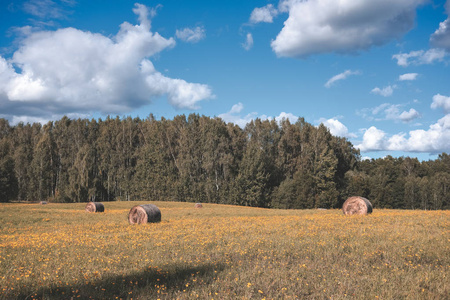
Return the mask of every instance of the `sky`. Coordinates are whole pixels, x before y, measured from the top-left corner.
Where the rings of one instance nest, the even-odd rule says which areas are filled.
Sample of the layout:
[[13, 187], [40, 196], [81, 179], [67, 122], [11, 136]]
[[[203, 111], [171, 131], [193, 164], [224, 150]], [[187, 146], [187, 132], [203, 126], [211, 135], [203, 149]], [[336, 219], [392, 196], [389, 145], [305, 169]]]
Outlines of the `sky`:
[[439, 153], [450, 151], [450, 0], [277, 0], [273, 1], [239, 0], [217, 1], [147, 0], [138, 2], [123, 0], [0, 0], [0, 117], [9, 120], [10, 124], [55, 121], [65, 115], [71, 118], [104, 118], [108, 116], [130, 116], [145, 119], [149, 114], [170, 119], [177, 115], [194, 113], [222, 119], [242, 126], [256, 118], [295, 121], [300, 117], [317, 127], [322, 123], [335, 135], [347, 138], [360, 151], [363, 158], [379, 158], [387, 155], [416, 157], [422, 160], [436, 159]]

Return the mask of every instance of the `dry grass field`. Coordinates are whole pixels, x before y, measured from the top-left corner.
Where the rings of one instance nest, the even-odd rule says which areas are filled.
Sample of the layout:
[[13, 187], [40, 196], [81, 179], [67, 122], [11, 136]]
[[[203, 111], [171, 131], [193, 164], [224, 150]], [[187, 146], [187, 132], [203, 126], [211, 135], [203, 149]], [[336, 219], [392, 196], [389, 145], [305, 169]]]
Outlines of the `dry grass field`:
[[208, 204], [196, 210], [193, 203], [151, 202], [161, 208], [162, 223], [129, 226], [126, 215], [131, 207], [145, 202], [105, 202], [105, 213], [87, 213], [84, 209], [86, 204], [0, 204], [0, 299], [263, 299], [450, 299], [450, 211], [421, 211], [377, 210], [366, 216], [344, 216], [340, 210], [275, 210]]

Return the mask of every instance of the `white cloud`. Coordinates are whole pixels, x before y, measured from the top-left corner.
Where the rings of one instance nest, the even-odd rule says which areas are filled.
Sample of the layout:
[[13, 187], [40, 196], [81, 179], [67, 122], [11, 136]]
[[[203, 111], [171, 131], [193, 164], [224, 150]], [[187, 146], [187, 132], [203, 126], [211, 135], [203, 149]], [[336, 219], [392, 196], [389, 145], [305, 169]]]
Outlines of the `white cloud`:
[[298, 121], [298, 117], [296, 116], [291, 113], [281, 112], [279, 116], [273, 117], [265, 115], [266, 114], [258, 116], [259, 119], [263, 120], [267, 120], [271, 121], [274, 120], [280, 125], [283, 120], [290, 120], [288, 121], [292, 124]]
[[253, 47], [253, 38], [251, 33], [247, 33], [246, 37], [246, 41], [242, 45], [243, 48], [248, 51], [249, 50]]
[[411, 58], [416, 58], [421, 56], [424, 52], [424, 51], [420, 50], [422, 51], [413, 51], [409, 53], [402, 53], [393, 55], [392, 59], [397, 59], [397, 63], [399, 66], [403, 66], [405, 67], [409, 65], [409, 64], [408, 60]]
[[163, 76], [160, 72], [155, 72], [153, 73], [149, 73], [146, 77], [146, 81], [147, 85], [152, 87], [155, 95], [161, 95], [166, 94], [170, 104], [176, 108], [198, 109], [199, 107], [197, 103], [202, 100], [214, 97], [210, 88], [206, 85], [193, 83], [189, 83], [181, 79], [174, 79]]
[[206, 36], [205, 29], [197, 26], [193, 29], [189, 28], [185, 28], [181, 30], [176, 30], [176, 37], [183, 41], [191, 43], [196, 43], [205, 38]]
[[222, 119], [226, 122], [230, 122], [237, 125], [242, 128], [244, 128], [248, 122], [249, 123], [257, 117], [257, 113], [255, 112], [250, 113], [242, 117], [240, 114], [244, 108], [243, 104], [239, 102], [238, 104], [233, 105], [232, 109], [229, 112], [221, 114], [218, 117]]
[[388, 106], [384, 108], [385, 119], [388, 120], [395, 120], [399, 119], [399, 117], [400, 105], [388, 105]]
[[252, 12], [250, 18], [250, 22], [254, 24], [262, 22], [268, 23], [272, 23], [273, 22], [273, 18], [277, 16], [278, 14], [278, 10], [271, 4], [267, 4], [269, 5], [259, 8], [255, 8]]
[[418, 73], [405, 73], [407, 74], [403, 74], [399, 76], [399, 80], [402, 81], [412, 81], [417, 79]]
[[289, 17], [284, 23], [284, 27], [272, 43], [272, 48], [278, 56], [299, 57], [306, 57], [313, 54], [334, 52], [341, 53], [354, 53], [378, 45], [382, 45], [392, 40], [400, 37], [413, 28], [416, 14], [416, 8], [427, 0], [382, 0], [374, 1], [370, 0], [352, 1], [318, 0], [301, 1], [282, 1], [279, 6], [280, 11], [285, 10], [289, 11]]
[[196, 109], [200, 101], [214, 97], [209, 86], [166, 77], [156, 70], [149, 58], [163, 50], [176, 46], [173, 38], [164, 38], [159, 33], [151, 31], [151, 22], [148, 16], [153, 16], [155, 11], [137, 3], [132, 11], [138, 15], [140, 24], [134, 25], [124, 22], [116, 36], [108, 37], [96, 33], [86, 32], [73, 28], [65, 28], [54, 31], [41, 31], [33, 33], [21, 41], [20, 47], [8, 62], [0, 56], [0, 109], [2, 113], [12, 116], [25, 116], [45, 118], [52, 115], [69, 114], [75, 111], [82, 114], [96, 112], [121, 114], [150, 103], [155, 97], [166, 95], [170, 103], [177, 108]]
[[[288, 121], [292, 124], [297, 122], [298, 119], [299, 118], [291, 113], [281, 112], [279, 116], [275, 117], [275, 119], [279, 124], [284, 120], [290, 120]], [[271, 119], [270, 117], [269, 119]]]
[[[16, 125], [21, 122], [25, 124], [30, 123], [30, 124], [35, 123], [45, 124], [52, 120], [58, 120], [62, 119], [64, 115], [62, 114], [54, 114], [56, 115], [51, 115], [45, 118], [28, 116], [13, 116], [11, 121], [11, 125]], [[91, 117], [87, 114], [70, 113], [65, 115], [66, 116], [71, 119], [86, 118]], [[2, 116], [0, 113], [0, 117], [4, 118], [7, 116]]]
[[448, 152], [450, 148], [450, 114], [449, 114], [442, 118], [435, 124], [431, 125], [428, 130], [414, 130], [409, 132], [409, 137], [406, 133], [401, 133], [388, 137], [384, 131], [380, 130], [373, 126], [365, 131], [362, 143], [356, 146], [358, 148], [363, 152], [370, 151], [394, 151], [417, 152], [424, 152], [433, 153]]
[[450, 51], [450, 19], [448, 19], [440, 23], [439, 29], [435, 31], [432, 36], [431, 35], [430, 41], [433, 46], [446, 49], [448, 51]]
[[364, 132], [362, 144], [356, 145], [356, 148], [358, 148], [362, 151], [373, 151], [384, 150], [385, 148], [385, 140], [386, 134], [381, 130], [379, 130], [375, 127], [373, 126], [368, 129]]
[[397, 65], [405, 67], [411, 64], [417, 65], [426, 64], [431, 64], [435, 61], [442, 61], [447, 55], [444, 49], [438, 49], [434, 48], [426, 51], [421, 50], [417, 51], [413, 51], [409, 53], [405, 53], [395, 54], [392, 58], [397, 60]]
[[370, 121], [382, 121], [389, 120], [397, 122], [400, 121], [406, 123], [408, 123], [422, 116], [419, 112], [412, 108], [408, 111], [401, 111], [403, 104], [396, 104], [384, 103], [374, 108], [369, 108], [363, 109], [357, 112], [357, 114]]
[[410, 122], [415, 119], [419, 118], [420, 116], [419, 112], [412, 108], [408, 111], [404, 111], [397, 117], [403, 122]]
[[288, 120], [292, 123], [296, 123], [299, 118], [291, 113], [282, 112], [277, 116], [273, 118], [266, 115], [260, 115], [259, 117], [257, 112], [253, 112], [249, 113], [244, 116], [240, 116], [245, 106], [240, 102], [232, 106], [231, 110], [225, 113], [219, 115], [218, 117], [222, 119], [226, 122], [230, 122], [235, 124], [242, 128], [243, 128], [249, 123], [257, 118], [264, 120], [271, 120], [275, 119], [279, 124], [283, 120]]
[[348, 138], [356, 138], [356, 135], [352, 133], [349, 133], [348, 128], [342, 123], [338, 120], [334, 118], [328, 119], [323, 118], [318, 121], [323, 124], [329, 129], [331, 134], [335, 136], [343, 137]]
[[410, 151], [431, 152], [437, 153], [440, 152], [448, 152], [450, 148], [450, 114], [440, 119], [436, 124], [431, 125], [427, 131], [423, 130], [419, 130], [411, 131], [409, 139], [407, 141], [407, 146]]
[[446, 49], [448, 51], [450, 51], [450, 1], [446, 1], [446, 11], [449, 16], [447, 19], [439, 24], [439, 28], [431, 35], [430, 40], [431, 43], [434, 47]]
[[62, 19], [66, 17], [67, 13], [62, 6], [51, 0], [30, 0], [23, 3], [23, 10], [27, 13], [39, 18], [43, 19], [47, 18]]
[[431, 108], [435, 109], [438, 108], [444, 108], [442, 109], [446, 112], [444, 113], [450, 114], [450, 97], [445, 96], [438, 94], [433, 96], [433, 101], [431, 105]]
[[278, 11], [281, 12], [288, 13], [291, 7], [292, 7], [298, 2], [300, 2], [300, 0], [280, 0], [279, 4], [278, 5]]
[[434, 48], [425, 52], [421, 58], [421, 62], [424, 64], [431, 64], [435, 61], [442, 61], [447, 55], [447, 53], [442, 49], [438, 49]]
[[392, 105], [388, 103], [384, 103], [372, 109], [372, 114], [375, 115], [379, 114], [381, 112], [388, 111], [392, 111], [393, 107], [398, 107], [398, 105]]
[[29, 123], [31, 124], [36, 123], [45, 124], [53, 118], [48, 119], [48, 118], [31, 117], [27, 116], [14, 116], [12, 119], [11, 124], [15, 125], [16, 124], [21, 123], [21, 122], [25, 124]]
[[3, 57], [0, 56], [0, 94], [6, 92], [7, 84], [10, 78], [13, 77], [14, 73], [15, 73], [12, 65], [6, 61]]
[[237, 114], [241, 112], [242, 111], [244, 107], [242, 103], [240, 102], [237, 104], [233, 105], [229, 113], [233, 114]]
[[347, 70], [343, 72], [334, 76], [331, 78], [325, 83], [325, 87], [329, 88], [337, 81], [346, 79], [348, 76], [353, 75], [359, 75], [360, 73], [359, 71], [355, 71]]
[[375, 88], [371, 90], [372, 93], [383, 96], [383, 97], [387, 97], [392, 95], [393, 93], [393, 88], [395, 88], [395, 86], [388, 86], [381, 89], [379, 87], [375, 87]]

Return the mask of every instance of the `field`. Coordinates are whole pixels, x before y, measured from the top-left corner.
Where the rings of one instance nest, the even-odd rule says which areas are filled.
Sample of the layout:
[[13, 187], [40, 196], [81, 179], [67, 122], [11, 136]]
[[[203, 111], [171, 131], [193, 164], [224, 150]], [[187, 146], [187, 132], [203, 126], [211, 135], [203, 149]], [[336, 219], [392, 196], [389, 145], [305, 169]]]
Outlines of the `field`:
[[126, 215], [131, 207], [145, 202], [105, 202], [105, 213], [88, 213], [84, 211], [85, 204], [0, 204], [0, 299], [207, 299], [450, 299], [450, 211], [374, 210], [373, 214], [366, 216], [344, 216], [340, 210], [275, 210], [207, 204], [201, 209], [194, 209], [194, 203], [154, 202], [162, 211], [162, 223], [129, 226]]

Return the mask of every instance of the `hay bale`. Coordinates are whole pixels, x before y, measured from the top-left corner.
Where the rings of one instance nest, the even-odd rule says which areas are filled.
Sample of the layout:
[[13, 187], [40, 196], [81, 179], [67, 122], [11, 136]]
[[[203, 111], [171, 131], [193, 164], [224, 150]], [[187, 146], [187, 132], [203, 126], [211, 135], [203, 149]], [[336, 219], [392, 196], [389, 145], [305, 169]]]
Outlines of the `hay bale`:
[[98, 202], [88, 202], [85, 208], [86, 212], [104, 212], [104, 205], [102, 203]]
[[46, 201], [40, 201], [40, 205], [45, 205], [49, 203]]
[[197, 203], [194, 205], [195, 206], [193, 207], [198, 209], [199, 208], [203, 208], [202, 204], [201, 203]]
[[161, 212], [158, 207], [152, 204], [145, 204], [143, 205], [138, 205], [131, 208], [128, 215], [128, 220], [130, 224], [138, 224], [153, 223], [160, 222], [161, 220]]
[[342, 209], [345, 215], [352, 215], [356, 214], [363, 215], [372, 213], [373, 208], [372, 205], [369, 200], [363, 197], [355, 196], [351, 197], [349, 197], [344, 203]]

